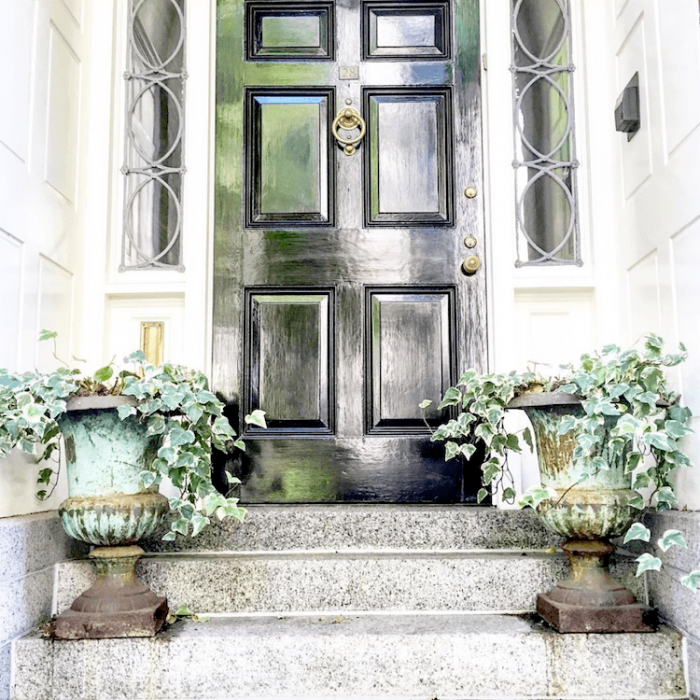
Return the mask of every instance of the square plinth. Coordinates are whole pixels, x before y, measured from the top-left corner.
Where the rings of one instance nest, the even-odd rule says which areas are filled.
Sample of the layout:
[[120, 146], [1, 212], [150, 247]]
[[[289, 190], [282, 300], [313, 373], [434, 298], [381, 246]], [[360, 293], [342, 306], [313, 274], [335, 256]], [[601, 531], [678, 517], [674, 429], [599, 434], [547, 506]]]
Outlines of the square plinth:
[[652, 632], [658, 628], [658, 616], [657, 611], [642, 604], [602, 607], [570, 605], [553, 600], [545, 594], [538, 594], [537, 599], [537, 612], [548, 624], [561, 633], [607, 633]]
[[68, 610], [57, 617], [55, 623], [54, 634], [55, 638], [66, 640], [119, 638], [134, 637], [153, 637], [163, 627], [169, 611], [166, 598], [159, 598], [159, 602], [149, 607], [131, 611], [98, 613], [92, 612], [79, 612], [72, 610]]

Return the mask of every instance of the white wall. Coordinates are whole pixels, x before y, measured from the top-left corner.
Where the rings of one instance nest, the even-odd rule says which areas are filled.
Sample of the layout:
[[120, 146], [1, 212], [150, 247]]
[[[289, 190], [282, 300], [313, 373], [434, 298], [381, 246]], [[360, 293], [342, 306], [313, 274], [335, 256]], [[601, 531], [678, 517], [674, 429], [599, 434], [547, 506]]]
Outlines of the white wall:
[[[9, 0], [0, 8], [0, 93], [4, 98], [0, 116], [0, 326], [0, 366], [19, 370], [54, 367], [49, 345], [36, 343], [39, 331], [43, 327], [59, 331], [58, 354], [68, 362], [72, 360], [78, 328], [78, 300], [82, 286], [82, 232], [84, 228], [88, 90], [90, 82], [90, 55], [91, 3], [83, 0]], [[35, 498], [36, 468], [26, 456], [19, 455], [0, 462], [0, 516], [55, 508], [66, 492], [62, 483], [51, 500], [41, 504]]]
[[[629, 143], [624, 134], [614, 134], [616, 241], [618, 249], [617, 279], [619, 283], [624, 339], [630, 344], [647, 331], [659, 332], [671, 346], [684, 341], [690, 357], [674, 378], [687, 406], [700, 416], [700, 195], [700, 9], [696, 0], [617, 0], [606, 5], [606, 23], [610, 28], [607, 73], [613, 77], [604, 101], [611, 117], [615, 100], [634, 73], [639, 71], [641, 102], [641, 129]], [[678, 480], [683, 505], [700, 510], [700, 475], [694, 470], [682, 472]], [[696, 464], [700, 463], [700, 436], [692, 435], [686, 444]], [[700, 418], [694, 417], [694, 429], [700, 433]]]

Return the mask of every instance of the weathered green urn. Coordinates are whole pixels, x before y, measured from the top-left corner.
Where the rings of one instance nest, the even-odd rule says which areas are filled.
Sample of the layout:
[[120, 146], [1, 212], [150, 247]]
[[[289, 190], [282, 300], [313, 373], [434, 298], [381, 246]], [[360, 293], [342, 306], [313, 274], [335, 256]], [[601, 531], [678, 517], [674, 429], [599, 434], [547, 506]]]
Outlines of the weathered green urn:
[[153, 636], [162, 626], [168, 614], [167, 602], [138, 580], [135, 570], [136, 563], [143, 551], [136, 543], [153, 532], [168, 509], [167, 498], [154, 491], [143, 488], [139, 475], [155, 456], [156, 439], [148, 435], [146, 426], [131, 416], [122, 421], [116, 412], [119, 405], [134, 403], [129, 396], [88, 396], [69, 399], [66, 412], [57, 421], [64, 437], [69, 497], [58, 507], [63, 526], [70, 536], [97, 547], [90, 554], [98, 577], [93, 586], [78, 597], [69, 609], [56, 619], [55, 634], [58, 639], [74, 639]]
[[[507, 407], [523, 409], [532, 423], [537, 451], [542, 486], [556, 489], [557, 498], [543, 501], [536, 511], [546, 528], [567, 538], [562, 547], [569, 558], [571, 575], [548, 593], [537, 595], [537, 611], [541, 617], [560, 632], [630, 632], [653, 631], [655, 622], [653, 610], [636, 602], [632, 593], [610, 575], [608, 567], [609, 558], [616, 548], [609, 540], [625, 533], [634, 518], [634, 512], [628, 503], [638, 492], [631, 490], [631, 475], [624, 472], [625, 452], [609, 467], [583, 479], [587, 464], [582, 460], [574, 461], [575, 432], [557, 435], [562, 420], [569, 415], [584, 416], [580, 400], [564, 392], [547, 392], [521, 395], [512, 400]], [[615, 425], [618, 417], [606, 417], [605, 430], [610, 431]]]

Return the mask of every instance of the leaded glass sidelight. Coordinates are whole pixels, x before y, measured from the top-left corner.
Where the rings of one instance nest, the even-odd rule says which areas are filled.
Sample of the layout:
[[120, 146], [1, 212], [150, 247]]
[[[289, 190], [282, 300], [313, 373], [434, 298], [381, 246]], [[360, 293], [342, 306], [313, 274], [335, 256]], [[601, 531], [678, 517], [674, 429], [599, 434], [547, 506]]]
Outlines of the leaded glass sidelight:
[[576, 167], [573, 101], [573, 70], [569, 0], [512, 0], [512, 63], [515, 129], [515, 156], [514, 160], [517, 221], [517, 266], [552, 264], [581, 264], [576, 186]]
[[182, 270], [182, 215], [184, 122], [185, 42], [185, 0], [130, 0], [126, 81], [126, 118], [125, 163], [122, 171], [125, 177], [125, 195], [121, 270], [164, 268]]

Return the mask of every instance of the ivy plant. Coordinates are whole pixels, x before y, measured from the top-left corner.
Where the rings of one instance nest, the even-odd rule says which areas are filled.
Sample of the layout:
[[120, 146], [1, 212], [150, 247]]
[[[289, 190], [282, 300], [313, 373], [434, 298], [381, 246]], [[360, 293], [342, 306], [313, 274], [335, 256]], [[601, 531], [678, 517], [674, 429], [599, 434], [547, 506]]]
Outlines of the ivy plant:
[[[582, 402], [582, 415], [565, 417], [559, 428], [559, 436], [573, 432], [576, 444], [572, 458], [583, 467], [580, 482], [610, 467], [617, 457], [625, 455], [625, 473], [631, 474], [633, 490], [643, 489], [647, 496], [637, 495], [627, 503], [640, 515], [626, 533], [624, 543], [634, 540], [651, 541], [651, 532], [642, 520], [649, 509], [668, 510], [678, 501], [672, 477], [676, 470], [694, 466], [682, 446], [682, 439], [693, 431], [690, 427], [691, 411], [680, 403], [680, 397], [669, 388], [667, 371], [683, 362], [688, 355], [682, 343], [677, 353], [665, 353], [663, 339], [652, 334], [647, 336], [642, 349], [632, 348], [624, 351], [616, 345], [607, 345], [599, 354], [583, 355], [579, 364], [562, 366], [562, 375], [547, 379], [529, 373], [481, 374], [472, 369], [464, 373], [455, 386], [447, 389], [438, 408], [457, 407], [457, 415], [433, 431], [431, 440], [445, 442], [445, 459], [469, 458], [476, 452], [478, 442], [483, 445], [486, 456], [482, 466], [482, 487], [477, 495], [480, 503], [488, 494], [500, 491], [505, 502], [514, 502], [516, 495], [508, 461], [509, 452], [521, 452], [521, 437], [532, 450], [532, 437], [528, 428], [516, 433], [506, 430], [504, 419], [509, 401], [516, 396], [532, 391], [558, 391], [572, 394]], [[687, 547], [681, 532], [668, 529], [655, 544], [654, 553], [645, 553], [638, 558], [637, 576], [648, 570], [659, 570], [663, 564], [658, 554], [674, 546]], [[536, 508], [546, 500], [560, 498], [554, 489], [537, 486], [523, 494], [519, 501], [521, 506]], [[681, 579], [683, 584], [694, 590], [700, 589], [700, 569]], [[612, 430], [605, 422], [610, 415], [618, 418]], [[425, 410], [432, 402], [424, 400], [420, 405]]]
[[[112, 362], [89, 376], [65, 365], [49, 373], [30, 372], [14, 373], [0, 368], [0, 458], [6, 457], [15, 447], [38, 458], [39, 469], [37, 497], [42, 500], [49, 497], [56, 485], [60, 466], [60, 430], [56, 419], [66, 411], [66, 403], [71, 397], [93, 395], [117, 395], [133, 397], [134, 405], [120, 405], [117, 410], [122, 420], [132, 416], [146, 425], [148, 434], [157, 438], [157, 456], [140, 475], [146, 489], [160, 484], [168, 478], [179, 491], [179, 495], [168, 500], [174, 516], [165, 540], [174, 540], [177, 535], [196, 536], [215, 518], [222, 520], [229, 517], [242, 520], [245, 510], [238, 505], [238, 499], [220, 494], [211, 482], [211, 448], [227, 452], [246, 449], [244, 442], [236, 437], [233, 429], [223, 412], [224, 405], [209, 389], [207, 377], [201, 372], [173, 364], [152, 365], [140, 350], [124, 358], [126, 368], [119, 370]], [[266, 428], [264, 411], [256, 410], [245, 416], [245, 423]], [[55, 340], [56, 332], [42, 331], [40, 340]], [[234, 486], [240, 480], [227, 473], [229, 484]]]

